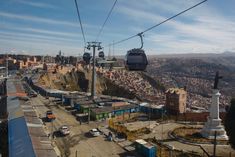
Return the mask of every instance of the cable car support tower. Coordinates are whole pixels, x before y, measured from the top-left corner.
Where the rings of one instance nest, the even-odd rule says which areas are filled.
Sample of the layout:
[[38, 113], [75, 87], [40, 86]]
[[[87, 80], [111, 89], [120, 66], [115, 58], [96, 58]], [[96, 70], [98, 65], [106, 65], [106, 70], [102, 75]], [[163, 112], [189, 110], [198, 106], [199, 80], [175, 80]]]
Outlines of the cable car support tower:
[[92, 47], [93, 52], [93, 56], [92, 60], [93, 64], [92, 67], [93, 65], [92, 72], [92, 83], [91, 92], [91, 96], [93, 100], [96, 98], [96, 70], [95, 66], [96, 58], [96, 52], [95, 54], [96, 48], [99, 50], [100, 50], [103, 48], [99, 45], [101, 45], [101, 42], [88, 42], [87, 50], [88, 49], [89, 51]]

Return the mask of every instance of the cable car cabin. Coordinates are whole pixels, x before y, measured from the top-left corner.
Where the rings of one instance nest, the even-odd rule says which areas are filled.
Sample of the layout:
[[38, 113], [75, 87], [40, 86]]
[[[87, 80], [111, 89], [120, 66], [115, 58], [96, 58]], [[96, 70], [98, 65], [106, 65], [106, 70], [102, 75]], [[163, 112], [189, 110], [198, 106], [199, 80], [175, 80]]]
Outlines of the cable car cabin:
[[87, 64], [91, 63], [90, 62], [91, 57], [90, 53], [86, 52], [83, 54], [83, 59], [86, 63]]
[[144, 51], [145, 50], [139, 49], [132, 49], [128, 51], [125, 58], [125, 66], [127, 70], [136, 71], [144, 71], [146, 68], [148, 64], [147, 57]]
[[100, 51], [98, 55], [100, 59], [101, 58], [104, 58], [104, 52], [102, 51]]

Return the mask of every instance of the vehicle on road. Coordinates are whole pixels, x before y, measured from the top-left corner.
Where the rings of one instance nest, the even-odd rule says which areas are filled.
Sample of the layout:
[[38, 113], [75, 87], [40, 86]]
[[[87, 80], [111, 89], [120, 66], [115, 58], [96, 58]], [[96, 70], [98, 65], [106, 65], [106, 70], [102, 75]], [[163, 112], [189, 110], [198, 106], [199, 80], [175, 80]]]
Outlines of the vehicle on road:
[[56, 119], [56, 118], [52, 111], [50, 110], [49, 109], [46, 113], [46, 117], [47, 121], [51, 121]]
[[18, 96], [19, 100], [28, 101], [29, 99], [29, 97], [27, 96], [19, 96], [19, 98]]
[[27, 95], [29, 95], [29, 97], [37, 97], [37, 94], [33, 92], [31, 92]]
[[60, 127], [59, 130], [60, 133], [65, 136], [65, 135], [69, 135], [70, 134], [70, 130], [69, 130], [68, 126], [64, 125]]
[[100, 136], [101, 134], [99, 130], [95, 128], [93, 129], [92, 129], [89, 131], [92, 136], [97, 137], [95, 136]]

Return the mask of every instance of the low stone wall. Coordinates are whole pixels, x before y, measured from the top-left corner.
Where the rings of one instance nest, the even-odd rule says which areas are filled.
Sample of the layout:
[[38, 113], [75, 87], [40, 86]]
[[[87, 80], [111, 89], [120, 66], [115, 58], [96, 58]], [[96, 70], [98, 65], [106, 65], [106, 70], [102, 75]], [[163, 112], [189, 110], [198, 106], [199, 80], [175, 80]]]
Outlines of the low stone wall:
[[[186, 112], [188, 113], [180, 114], [177, 116], [176, 115], [176, 120], [179, 121], [186, 121], [201, 122], [206, 122], [207, 120], [208, 115], [209, 117], [209, 112], [203, 112], [199, 113], [191, 112]], [[226, 114], [226, 112], [220, 112], [220, 117], [222, 120], [222, 122], [224, 122]]]

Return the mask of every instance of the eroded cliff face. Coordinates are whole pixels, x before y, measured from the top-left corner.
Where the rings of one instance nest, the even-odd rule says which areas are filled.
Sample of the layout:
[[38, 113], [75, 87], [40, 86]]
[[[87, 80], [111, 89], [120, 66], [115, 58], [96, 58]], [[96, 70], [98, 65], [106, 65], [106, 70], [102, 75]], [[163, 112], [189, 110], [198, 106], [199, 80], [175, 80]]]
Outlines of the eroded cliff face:
[[[89, 92], [91, 91], [91, 87], [92, 73], [85, 70], [72, 70], [64, 74], [60, 73], [46, 73], [40, 76], [39, 83], [49, 88], [57, 89], [61, 90], [74, 91]], [[102, 76], [103, 75], [97, 74], [96, 81], [96, 86], [97, 94], [101, 94], [115, 96], [133, 99], [138, 97], [134, 94], [136, 93], [131, 92], [124, 88], [116, 84], [109, 79]]]
[[114, 83], [110, 80], [107, 78], [100, 76], [99, 77], [99, 82], [102, 88], [102, 89], [101, 93], [105, 95], [115, 96], [127, 98], [132, 99], [136, 98], [139, 99], [137, 95], [135, 93], [131, 92], [128, 90]]

